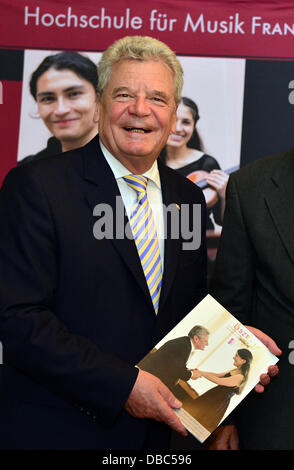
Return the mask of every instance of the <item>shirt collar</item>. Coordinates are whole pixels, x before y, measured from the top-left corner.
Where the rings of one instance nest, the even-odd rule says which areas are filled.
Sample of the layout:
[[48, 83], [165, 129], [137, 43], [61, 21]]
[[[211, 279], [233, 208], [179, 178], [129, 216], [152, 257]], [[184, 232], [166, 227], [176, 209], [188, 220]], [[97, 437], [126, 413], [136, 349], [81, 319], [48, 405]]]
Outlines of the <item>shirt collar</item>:
[[[116, 180], [120, 179], [130, 174], [130, 172], [120, 161], [115, 158], [103, 144], [100, 139], [100, 146], [103, 154], [113, 173]], [[147, 177], [161, 190], [161, 185], [159, 172], [158, 167], [157, 161], [156, 159], [151, 168], [142, 175]]]

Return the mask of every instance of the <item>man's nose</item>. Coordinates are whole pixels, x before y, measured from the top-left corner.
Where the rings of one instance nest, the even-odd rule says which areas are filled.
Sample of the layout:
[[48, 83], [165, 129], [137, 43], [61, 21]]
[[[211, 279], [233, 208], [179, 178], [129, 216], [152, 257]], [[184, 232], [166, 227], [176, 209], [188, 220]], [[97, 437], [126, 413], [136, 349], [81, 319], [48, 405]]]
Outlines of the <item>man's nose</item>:
[[148, 102], [144, 96], [138, 96], [140, 97], [136, 97], [135, 101], [130, 105], [129, 110], [132, 114], [136, 114], [136, 115], [141, 117], [146, 116], [150, 114], [150, 106]]
[[56, 102], [56, 106], [54, 111], [56, 115], [57, 114], [64, 114], [70, 111], [70, 107], [67, 101], [64, 97], [59, 97]]

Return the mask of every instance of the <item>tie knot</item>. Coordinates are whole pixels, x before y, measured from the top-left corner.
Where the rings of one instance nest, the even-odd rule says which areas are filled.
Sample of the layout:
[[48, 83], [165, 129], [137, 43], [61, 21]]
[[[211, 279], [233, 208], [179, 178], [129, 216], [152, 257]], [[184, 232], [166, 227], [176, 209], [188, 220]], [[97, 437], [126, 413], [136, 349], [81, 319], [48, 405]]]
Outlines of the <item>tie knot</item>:
[[138, 194], [147, 192], [146, 191], [148, 182], [148, 178], [144, 176], [140, 175], [135, 175], [131, 174], [123, 178], [127, 183], [128, 185], [134, 189], [137, 193]]

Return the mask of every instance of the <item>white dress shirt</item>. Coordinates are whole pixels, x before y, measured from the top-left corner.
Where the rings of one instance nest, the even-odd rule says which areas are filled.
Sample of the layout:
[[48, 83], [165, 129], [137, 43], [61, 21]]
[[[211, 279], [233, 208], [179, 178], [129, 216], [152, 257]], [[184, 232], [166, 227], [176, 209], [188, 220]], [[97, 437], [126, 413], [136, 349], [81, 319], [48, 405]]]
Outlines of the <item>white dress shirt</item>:
[[190, 337], [191, 350], [189, 354], [189, 356], [186, 362], [186, 365], [188, 369], [190, 368], [191, 360], [195, 359], [194, 358], [195, 353], [196, 351], [193, 343]]
[[[161, 184], [157, 161], [155, 161], [151, 168], [142, 175], [148, 177], [147, 192], [148, 201], [152, 210], [159, 243], [159, 247], [162, 264], [162, 270], [163, 272], [164, 260], [164, 221], [162, 199]], [[131, 210], [137, 199], [137, 194], [128, 184], [123, 178], [130, 175], [130, 171], [118, 160], [116, 159], [100, 141], [101, 150], [114, 175], [119, 188], [120, 193], [122, 197], [127, 214], [130, 220]]]

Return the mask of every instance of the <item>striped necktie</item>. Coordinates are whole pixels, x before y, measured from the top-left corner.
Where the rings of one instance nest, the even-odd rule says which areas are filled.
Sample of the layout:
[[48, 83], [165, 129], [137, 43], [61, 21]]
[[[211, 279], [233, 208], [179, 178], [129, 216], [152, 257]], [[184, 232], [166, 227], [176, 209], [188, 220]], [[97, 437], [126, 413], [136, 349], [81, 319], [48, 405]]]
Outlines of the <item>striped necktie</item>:
[[158, 239], [152, 211], [147, 198], [147, 188], [148, 178], [140, 175], [129, 175], [123, 178], [127, 183], [137, 194], [137, 199], [131, 211], [130, 219], [130, 223], [133, 235], [141, 262], [153, 304], [156, 315], [158, 313], [158, 309], [162, 280], [162, 267], [159, 249]]

